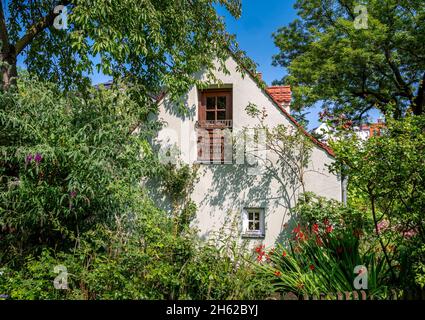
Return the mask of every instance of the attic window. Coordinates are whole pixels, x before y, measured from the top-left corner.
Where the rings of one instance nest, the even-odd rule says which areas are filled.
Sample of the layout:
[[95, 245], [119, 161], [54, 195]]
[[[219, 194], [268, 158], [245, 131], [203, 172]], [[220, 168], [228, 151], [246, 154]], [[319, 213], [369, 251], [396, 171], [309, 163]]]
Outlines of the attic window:
[[221, 128], [225, 127], [230, 128], [232, 127], [232, 90], [220, 90], [212, 89], [200, 92], [200, 98], [198, 112], [198, 121], [200, 127], [209, 128]]
[[232, 129], [232, 89], [211, 89], [199, 92], [199, 100], [197, 129], [198, 139], [198, 161], [204, 163], [228, 163], [232, 161], [231, 140], [230, 134]]

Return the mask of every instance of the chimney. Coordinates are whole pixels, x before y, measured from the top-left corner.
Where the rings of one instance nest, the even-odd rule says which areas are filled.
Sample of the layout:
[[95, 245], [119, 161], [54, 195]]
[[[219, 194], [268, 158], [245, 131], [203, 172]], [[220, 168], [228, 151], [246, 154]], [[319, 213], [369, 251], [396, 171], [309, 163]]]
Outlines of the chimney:
[[275, 101], [280, 105], [285, 108], [285, 109], [289, 114], [290, 110], [291, 94], [291, 89], [289, 85], [285, 85], [287, 86], [273, 86], [269, 87], [266, 89], [268, 93], [272, 96]]

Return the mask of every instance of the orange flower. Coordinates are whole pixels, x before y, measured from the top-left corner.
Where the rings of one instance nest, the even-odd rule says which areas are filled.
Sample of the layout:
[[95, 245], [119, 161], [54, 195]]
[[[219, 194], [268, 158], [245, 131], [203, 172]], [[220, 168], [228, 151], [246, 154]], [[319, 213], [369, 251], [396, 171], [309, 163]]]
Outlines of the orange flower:
[[256, 247], [255, 250], [259, 255], [263, 250], [265, 247], [265, 245], [260, 245]]
[[323, 242], [321, 238], [317, 235], [316, 238], [316, 243], [318, 246], [322, 246], [323, 244]]
[[300, 289], [304, 288], [304, 284], [302, 282], [298, 282], [300, 283], [296, 283], [298, 284], [296, 285], [298, 289]]
[[281, 275], [281, 272], [277, 270], [277, 271], [274, 272], [274, 275], [278, 277], [282, 276]]
[[292, 233], [294, 233], [298, 234], [299, 233], [301, 228], [299, 223], [296, 228], [293, 229]]

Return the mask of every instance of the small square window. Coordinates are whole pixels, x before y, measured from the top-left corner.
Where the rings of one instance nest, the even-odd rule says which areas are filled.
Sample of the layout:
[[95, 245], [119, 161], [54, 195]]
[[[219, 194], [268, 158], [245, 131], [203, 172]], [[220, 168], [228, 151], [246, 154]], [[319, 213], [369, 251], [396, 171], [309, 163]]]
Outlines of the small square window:
[[242, 221], [243, 233], [243, 237], [254, 238], [263, 238], [265, 235], [265, 212], [264, 208], [244, 208], [243, 213]]

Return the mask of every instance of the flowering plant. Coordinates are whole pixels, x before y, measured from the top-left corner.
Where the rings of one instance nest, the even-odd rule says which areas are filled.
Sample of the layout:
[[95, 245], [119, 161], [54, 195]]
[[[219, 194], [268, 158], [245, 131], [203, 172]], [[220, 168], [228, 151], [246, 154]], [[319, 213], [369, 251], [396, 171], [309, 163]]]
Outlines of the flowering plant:
[[[356, 266], [365, 266], [368, 273], [368, 294], [377, 297], [385, 297], [390, 291], [383, 283], [388, 283], [389, 270], [385, 260], [380, 252], [375, 252], [376, 245], [363, 246], [361, 240], [367, 236], [366, 231], [353, 216], [348, 214], [349, 209], [339, 207], [328, 201], [321, 202], [309, 203], [302, 202], [297, 206], [296, 210], [301, 216], [298, 223], [288, 231], [290, 237], [283, 243], [277, 244], [276, 248], [268, 249], [262, 246], [256, 248], [257, 258], [256, 264], [260, 273], [269, 275], [276, 291], [283, 292], [291, 292], [301, 295], [318, 295], [322, 293], [351, 292], [356, 289], [353, 282], [357, 275], [354, 271]], [[320, 214], [314, 214], [320, 206]], [[327, 216], [321, 215], [328, 213]]]

